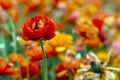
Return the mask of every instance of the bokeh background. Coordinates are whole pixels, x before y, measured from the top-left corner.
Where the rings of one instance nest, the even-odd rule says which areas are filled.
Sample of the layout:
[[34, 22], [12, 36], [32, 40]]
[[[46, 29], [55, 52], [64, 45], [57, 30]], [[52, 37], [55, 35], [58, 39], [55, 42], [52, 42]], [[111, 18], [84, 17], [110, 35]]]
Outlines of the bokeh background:
[[120, 0], [0, 0], [0, 80], [19, 80], [19, 77], [22, 77], [22, 80], [42, 80], [42, 55], [40, 46], [38, 41], [26, 41], [21, 38], [21, 28], [26, 20], [36, 15], [47, 16], [53, 20], [56, 24], [56, 36], [50, 40], [44, 41], [44, 46], [47, 58], [49, 80], [120, 80]]

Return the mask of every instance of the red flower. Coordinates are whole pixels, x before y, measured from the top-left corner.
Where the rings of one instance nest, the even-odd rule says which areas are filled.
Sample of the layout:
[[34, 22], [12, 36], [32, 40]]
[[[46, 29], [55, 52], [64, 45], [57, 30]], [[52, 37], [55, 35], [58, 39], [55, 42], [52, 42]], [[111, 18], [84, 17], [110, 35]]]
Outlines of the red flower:
[[[31, 62], [30, 61], [28, 68], [29, 68], [29, 72], [30, 78], [35, 78], [37, 75], [39, 71], [40, 66], [35, 63]], [[23, 66], [21, 66], [21, 69], [22, 77], [25, 78], [27, 77], [27, 65]]]
[[67, 70], [62, 63], [61, 63], [57, 65], [56, 70], [57, 75], [56, 76], [56, 80], [68, 80], [69, 78], [69, 74]]
[[31, 5], [27, 7], [26, 10], [27, 15], [28, 14], [32, 12], [36, 9], [36, 6], [33, 6]]
[[97, 18], [93, 19], [92, 21], [96, 28], [97, 27], [99, 31], [100, 33], [102, 31], [103, 21]]
[[[28, 55], [32, 61], [37, 61], [42, 59], [42, 51], [40, 46], [36, 46], [34, 47], [29, 49], [28, 51]], [[47, 58], [51, 56], [55, 56], [56, 54], [55, 50], [50, 46], [49, 45], [45, 45], [44, 47], [46, 55]]]
[[103, 42], [106, 40], [106, 36], [102, 33], [103, 24], [103, 20], [101, 20], [97, 18], [93, 19], [92, 21], [95, 26], [96, 27], [97, 27], [99, 31], [98, 36], [102, 43]]
[[11, 4], [10, 0], [0, 0], [0, 6], [4, 9], [10, 9], [12, 6], [12, 2]]
[[17, 72], [20, 72], [16, 69], [14, 69], [14, 67], [10, 64], [8, 64], [1, 56], [0, 58], [0, 75], [8, 76], [12, 76], [16, 77], [20, 74]]
[[27, 20], [24, 24], [22, 28], [22, 35], [23, 39], [28, 40], [37, 40], [41, 39], [48, 40], [54, 37], [55, 35], [55, 23], [49, 18], [45, 16], [37, 16], [33, 17]]
[[103, 42], [107, 39], [107, 38], [105, 34], [101, 33], [99, 33], [98, 36], [102, 43]]

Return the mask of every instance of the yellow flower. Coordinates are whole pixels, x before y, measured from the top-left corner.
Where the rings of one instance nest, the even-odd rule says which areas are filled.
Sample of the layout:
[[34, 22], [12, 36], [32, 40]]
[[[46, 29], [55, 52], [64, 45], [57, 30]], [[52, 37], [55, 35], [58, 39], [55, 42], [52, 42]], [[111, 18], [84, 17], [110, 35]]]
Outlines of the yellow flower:
[[66, 50], [67, 49], [63, 46], [59, 46], [61, 47], [56, 47], [55, 50], [57, 52], [62, 52]]
[[19, 43], [20, 44], [24, 46], [33, 45], [37, 45], [39, 43], [35, 41], [27, 41], [19, 37], [17, 37], [17, 39]]
[[75, 75], [74, 80], [79, 80], [80, 76], [77, 72], [76, 74], [75, 72], [74, 77]]
[[86, 15], [91, 15], [89, 16], [94, 15], [98, 12], [98, 10], [99, 8], [95, 5], [91, 5], [87, 7], [86, 10]]
[[83, 0], [73, 0], [73, 2], [77, 5], [78, 4], [79, 5], [83, 5]]
[[115, 35], [115, 39], [120, 39], [120, 32], [118, 31]]
[[65, 61], [65, 54], [63, 53], [58, 53], [57, 56], [61, 61]]
[[114, 24], [114, 17], [112, 16], [108, 16], [110, 17], [106, 17], [104, 20], [104, 22], [106, 25], [110, 25], [110, 26]]
[[55, 34], [57, 35], [55, 37], [48, 41], [45, 42], [56, 48], [57, 47], [65, 46], [63, 47], [67, 48], [73, 43], [72, 40], [72, 36], [71, 35], [59, 32]]
[[118, 67], [120, 67], [120, 55], [118, 56], [116, 56], [112, 61], [113, 66]]
[[104, 52], [101, 52], [97, 53], [97, 56], [100, 60], [105, 61], [107, 60], [107, 54]]

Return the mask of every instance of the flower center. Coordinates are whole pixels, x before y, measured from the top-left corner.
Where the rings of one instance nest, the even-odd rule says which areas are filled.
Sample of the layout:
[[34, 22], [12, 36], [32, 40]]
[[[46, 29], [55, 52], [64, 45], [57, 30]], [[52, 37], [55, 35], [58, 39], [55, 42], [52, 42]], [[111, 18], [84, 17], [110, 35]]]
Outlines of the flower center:
[[33, 23], [32, 28], [32, 29], [36, 30], [40, 28], [44, 28], [45, 23], [41, 20], [40, 21], [35, 23], [36, 22]]

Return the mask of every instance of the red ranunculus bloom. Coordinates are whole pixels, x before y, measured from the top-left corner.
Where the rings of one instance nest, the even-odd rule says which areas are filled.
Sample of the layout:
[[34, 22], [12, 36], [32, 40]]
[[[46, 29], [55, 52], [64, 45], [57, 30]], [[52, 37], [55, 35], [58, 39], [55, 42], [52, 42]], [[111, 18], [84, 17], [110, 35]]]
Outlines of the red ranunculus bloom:
[[22, 28], [22, 35], [23, 39], [28, 40], [37, 40], [41, 39], [48, 40], [54, 37], [55, 35], [55, 23], [49, 18], [45, 16], [37, 16], [33, 17], [27, 20], [24, 24]]

